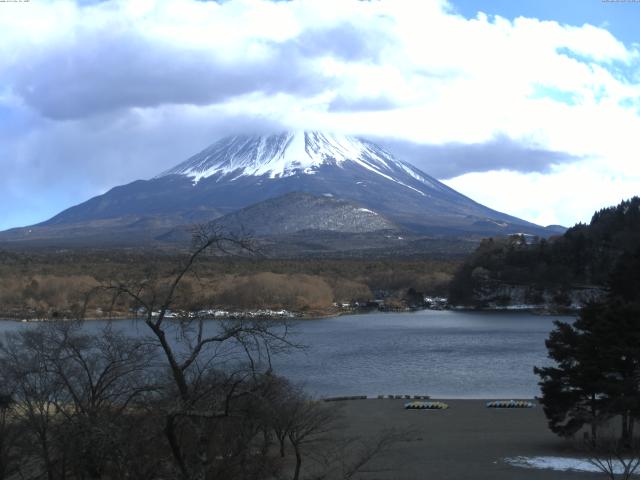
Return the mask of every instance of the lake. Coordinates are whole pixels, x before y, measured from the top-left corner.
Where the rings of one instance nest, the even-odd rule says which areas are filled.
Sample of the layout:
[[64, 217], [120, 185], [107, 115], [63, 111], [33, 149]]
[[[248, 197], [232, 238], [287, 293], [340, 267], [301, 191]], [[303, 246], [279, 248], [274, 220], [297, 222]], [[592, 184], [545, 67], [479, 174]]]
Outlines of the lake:
[[[309, 348], [273, 358], [275, 371], [302, 385], [311, 395], [318, 396], [415, 394], [443, 398], [531, 398], [539, 394], [538, 379], [533, 373], [533, 367], [549, 364], [544, 343], [555, 319], [572, 322], [573, 317], [539, 316], [523, 312], [479, 312], [422, 310], [408, 313], [371, 313], [322, 319], [298, 321], [293, 328], [293, 340]], [[122, 320], [114, 323], [132, 334], [146, 333], [145, 326], [133, 321]], [[6, 321], [0, 323], [0, 332], [35, 325]], [[104, 321], [91, 321], [88, 328], [94, 329], [104, 325]]]

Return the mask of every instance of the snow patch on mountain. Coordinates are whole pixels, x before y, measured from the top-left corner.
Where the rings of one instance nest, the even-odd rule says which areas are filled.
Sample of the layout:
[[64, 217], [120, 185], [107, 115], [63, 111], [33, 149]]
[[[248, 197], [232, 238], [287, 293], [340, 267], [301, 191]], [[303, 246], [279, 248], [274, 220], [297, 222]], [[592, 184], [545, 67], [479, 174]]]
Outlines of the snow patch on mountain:
[[369, 209], [365, 208], [358, 208], [357, 210], [360, 212], [369, 213], [373, 215], [378, 215], [377, 213]]
[[342, 168], [350, 164], [360, 167], [412, 190], [423, 196], [428, 195], [420, 189], [410, 185], [398, 178], [399, 173], [407, 174], [414, 179], [430, 188], [442, 189], [442, 185], [428, 179], [420, 172], [412, 166], [394, 158], [392, 154], [369, 142], [355, 137], [319, 132], [288, 132], [265, 136], [234, 136], [224, 138], [175, 167], [162, 173], [157, 178], [169, 175], [183, 175], [191, 178], [194, 184], [205, 178], [213, 176], [225, 177], [231, 176], [230, 181], [246, 176], [266, 176], [271, 179], [286, 177], [298, 174], [315, 175], [323, 165], [332, 165]]
[[426, 178], [415, 168], [403, 162], [397, 162], [400, 167], [408, 174], [412, 177], [421, 182], [435, 189], [442, 190], [442, 184], [430, 180]]

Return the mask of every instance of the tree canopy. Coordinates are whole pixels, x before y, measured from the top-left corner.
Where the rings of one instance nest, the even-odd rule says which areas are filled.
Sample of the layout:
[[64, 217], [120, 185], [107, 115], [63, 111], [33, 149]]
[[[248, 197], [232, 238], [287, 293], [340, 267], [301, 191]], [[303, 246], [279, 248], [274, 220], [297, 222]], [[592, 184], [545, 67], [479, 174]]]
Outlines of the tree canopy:
[[609, 283], [622, 291], [625, 287], [633, 294], [631, 284], [624, 286], [611, 277], [615, 265], [624, 277], [624, 263], [617, 262], [624, 256], [625, 260], [637, 254], [636, 250], [640, 244], [640, 197], [634, 197], [615, 206], [603, 209], [595, 213], [588, 225], [580, 223], [569, 229], [561, 236], [544, 239], [533, 239], [520, 236], [484, 240], [478, 248], [455, 274], [450, 286], [450, 299], [452, 303], [471, 305], [481, 301], [483, 290], [494, 289], [501, 284], [530, 286], [532, 290], [551, 289], [559, 292], [572, 286], [582, 286], [586, 285], [603, 286]]

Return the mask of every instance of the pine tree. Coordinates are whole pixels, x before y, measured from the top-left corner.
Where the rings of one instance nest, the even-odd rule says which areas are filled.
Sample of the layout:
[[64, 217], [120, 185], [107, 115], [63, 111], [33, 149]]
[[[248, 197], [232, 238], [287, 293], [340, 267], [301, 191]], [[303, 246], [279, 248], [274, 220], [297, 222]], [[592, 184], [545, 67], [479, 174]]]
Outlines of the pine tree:
[[604, 301], [588, 305], [581, 310], [579, 317], [573, 324], [557, 322], [546, 343], [549, 355], [556, 363], [555, 367], [534, 368], [534, 372], [541, 377], [542, 403], [552, 431], [562, 436], [571, 436], [586, 425], [590, 425], [592, 441], [595, 443], [598, 425], [614, 417], [619, 417], [621, 421], [621, 440], [626, 446], [632, 442], [635, 421], [640, 417], [640, 250], [636, 253], [623, 255], [610, 276], [609, 293]]
[[534, 368], [534, 372], [542, 378], [540, 383], [542, 394], [541, 401], [551, 430], [561, 436], [568, 437], [573, 435], [585, 425], [589, 425], [591, 429], [591, 437], [594, 442], [597, 435], [597, 426], [608, 418], [607, 399], [603, 393], [604, 383], [600, 370], [601, 364], [597, 355], [598, 350], [592, 337], [588, 335], [577, 326], [562, 322], [556, 322], [556, 329], [552, 331], [546, 344], [550, 357], [557, 363], [557, 367]]

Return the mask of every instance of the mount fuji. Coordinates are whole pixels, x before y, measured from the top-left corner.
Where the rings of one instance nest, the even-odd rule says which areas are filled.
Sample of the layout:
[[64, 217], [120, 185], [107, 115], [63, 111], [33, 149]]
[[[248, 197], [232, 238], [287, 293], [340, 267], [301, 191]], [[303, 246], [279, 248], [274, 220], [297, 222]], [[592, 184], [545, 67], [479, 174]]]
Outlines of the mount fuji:
[[161, 243], [177, 236], [172, 234], [190, 224], [215, 221], [226, 227], [243, 229], [267, 237], [315, 232], [363, 235], [368, 232], [393, 231], [432, 237], [474, 237], [520, 233], [548, 236], [557, 232], [488, 208], [459, 193], [366, 139], [321, 132], [285, 132], [262, 136], [240, 135], [223, 138], [180, 164], [148, 180], [140, 180], [118, 187], [64, 211], [43, 223], [0, 233], [0, 242], [34, 241], [50, 244], [134, 244]]

